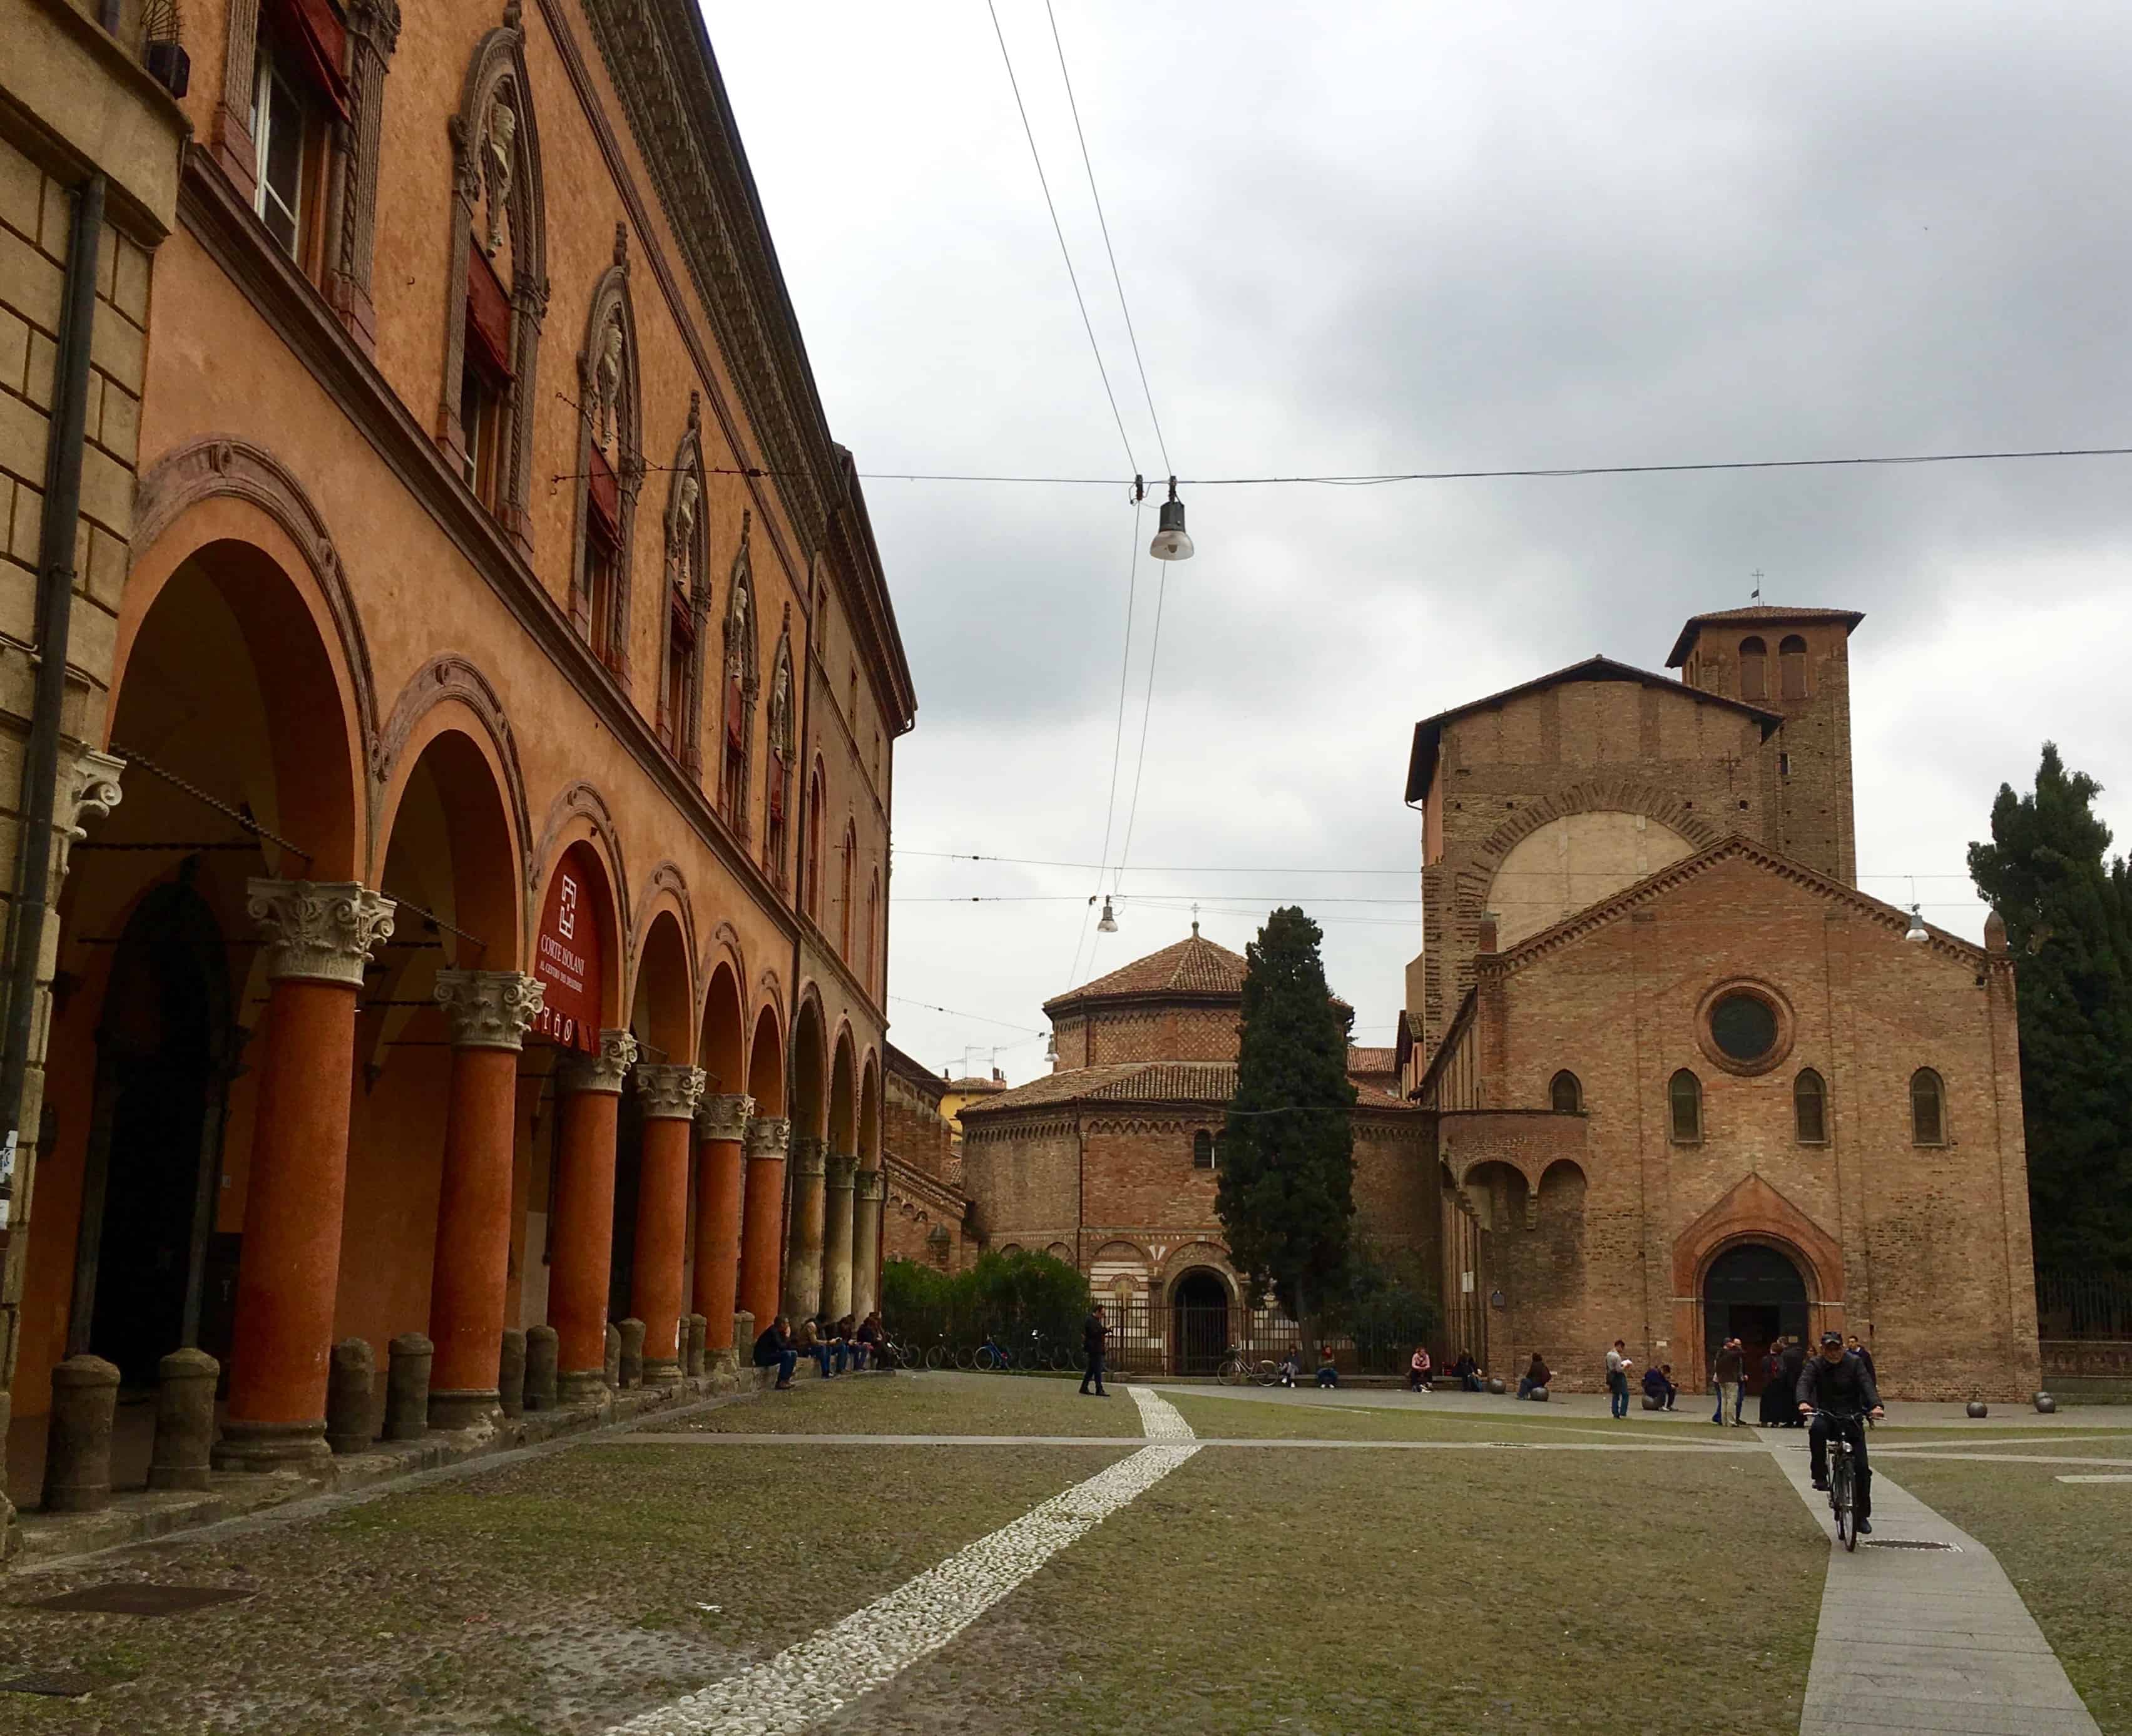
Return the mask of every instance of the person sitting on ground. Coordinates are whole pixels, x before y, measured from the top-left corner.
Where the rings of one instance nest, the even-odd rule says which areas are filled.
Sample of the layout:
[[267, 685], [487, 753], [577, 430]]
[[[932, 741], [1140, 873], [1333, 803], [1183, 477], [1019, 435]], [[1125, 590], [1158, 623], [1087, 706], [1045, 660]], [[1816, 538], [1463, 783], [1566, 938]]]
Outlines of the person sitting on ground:
[[860, 1368], [885, 1368], [885, 1334], [878, 1310], [870, 1312], [857, 1330], [856, 1337], [861, 1359]]
[[1431, 1372], [1431, 1359], [1426, 1346], [1418, 1345], [1411, 1355], [1408, 1385], [1409, 1390], [1426, 1392], [1433, 1391], [1430, 1380]]
[[1322, 1346], [1317, 1374], [1317, 1384], [1321, 1388], [1338, 1387], [1338, 1377], [1332, 1348], [1329, 1344]]
[[1462, 1349], [1452, 1370], [1460, 1381], [1465, 1391], [1477, 1392], [1483, 1389], [1480, 1368], [1470, 1349]]
[[792, 1377], [799, 1354], [792, 1344], [787, 1317], [780, 1314], [755, 1341], [752, 1356], [753, 1366], [765, 1368], [774, 1367], [779, 1371], [775, 1391], [790, 1390], [793, 1385]]
[[1300, 1368], [1300, 1346], [1291, 1345], [1281, 1359], [1279, 1366], [1279, 1383], [1284, 1387], [1293, 1387], [1299, 1376]]
[[818, 1363], [821, 1377], [825, 1379], [832, 1378], [830, 1344], [822, 1332], [818, 1316], [809, 1316], [802, 1325], [797, 1342], [797, 1348], [800, 1352], [814, 1359]]
[[1536, 1349], [1532, 1354], [1527, 1370], [1520, 1378], [1516, 1397], [1520, 1400], [1528, 1399], [1535, 1389], [1549, 1387], [1551, 1381], [1551, 1372], [1539, 1353]]
[[1640, 1383], [1645, 1397], [1658, 1402], [1654, 1408], [1672, 1410], [1677, 1390], [1669, 1376], [1669, 1363], [1647, 1368]]

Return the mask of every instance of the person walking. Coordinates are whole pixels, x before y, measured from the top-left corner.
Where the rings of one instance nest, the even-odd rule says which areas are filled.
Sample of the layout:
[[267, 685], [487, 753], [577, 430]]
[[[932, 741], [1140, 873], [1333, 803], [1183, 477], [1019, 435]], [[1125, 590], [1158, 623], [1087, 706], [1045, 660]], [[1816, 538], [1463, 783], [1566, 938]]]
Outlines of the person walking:
[[1846, 1347], [1849, 1353], [1858, 1357], [1864, 1364], [1869, 1375], [1872, 1377], [1877, 1390], [1877, 1370], [1870, 1350], [1862, 1344], [1856, 1334], [1853, 1334], [1847, 1336]]
[[[1794, 1335], [1787, 1340], [1779, 1363], [1779, 1378], [1787, 1392], [1794, 1391], [1802, 1373], [1809, 1363], [1810, 1356], [1803, 1338]], [[1794, 1412], [1787, 1412], [1784, 1425], [1789, 1427], [1805, 1426], [1805, 1418]]]
[[1092, 1303], [1083, 1325], [1085, 1368], [1080, 1393], [1089, 1397], [1093, 1382], [1092, 1396], [1107, 1397], [1103, 1380], [1107, 1339], [1110, 1330], [1104, 1320], [1100, 1303]]
[[1744, 1347], [1738, 1338], [1726, 1339], [1714, 1364], [1713, 1377], [1717, 1390], [1717, 1404], [1712, 1423], [1723, 1426], [1728, 1421], [1727, 1411], [1732, 1426], [1742, 1426], [1740, 1412], [1745, 1359]]
[[1635, 1364], [1625, 1356], [1625, 1341], [1617, 1339], [1606, 1356], [1606, 1379], [1611, 1398], [1611, 1415], [1617, 1419], [1625, 1419], [1628, 1416], [1629, 1371]]

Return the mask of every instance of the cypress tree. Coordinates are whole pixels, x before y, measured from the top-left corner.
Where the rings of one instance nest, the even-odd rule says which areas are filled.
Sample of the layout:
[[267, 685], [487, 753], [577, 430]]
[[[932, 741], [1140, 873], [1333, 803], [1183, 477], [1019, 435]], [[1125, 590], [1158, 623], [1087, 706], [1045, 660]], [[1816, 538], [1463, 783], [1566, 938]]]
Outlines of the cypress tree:
[[1347, 1075], [1350, 1012], [1333, 1003], [1318, 950], [1323, 931], [1298, 907], [1276, 909], [1246, 950], [1237, 1086], [1224, 1125], [1216, 1206], [1236, 1266], [1246, 1277], [1255, 1306], [1270, 1289], [1290, 1315], [1308, 1331], [1311, 1309], [1332, 1302], [1349, 1277], [1353, 1168], [1351, 1110], [1357, 1094]]
[[2132, 1273], [2132, 878], [2123, 858], [2106, 858], [2112, 833], [2091, 809], [2101, 786], [2083, 772], [2067, 772], [2054, 743], [2045, 743], [2034, 792], [2019, 796], [2003, 784], [1991, 810], [1992, 842], [1971, 844], [1968, 867], [1980, 892], [2003, 918], [2017, 972], [2021, 1070], [2034, 1243], [2038, 1267]]

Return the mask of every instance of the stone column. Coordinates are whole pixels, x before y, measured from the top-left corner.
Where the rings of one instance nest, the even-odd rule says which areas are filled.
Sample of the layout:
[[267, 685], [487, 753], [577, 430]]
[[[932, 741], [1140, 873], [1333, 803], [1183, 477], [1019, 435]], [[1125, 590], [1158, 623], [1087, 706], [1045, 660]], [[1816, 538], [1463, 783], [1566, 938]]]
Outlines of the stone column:
[[[745, 1134], [745, 1182], [737, 1309], [752, 1315], [761, 1332], [778, 1312], [783, 1230], [783, 1193], [790, 1125], [784, 1118], [758, 1118], [749, 1120]], [[752, 1347], [748, 1344], [738, 1346], [744, 1356]]]
[[702, 1070], [690, 1065], [639, 1064], [636, 1075], [644, 1120], [631, 1287], [631, 1312], [644, 1322], [643, 1379], [650, 1385], [674, 1384], [681, 1378], [679, 1323], [684, 1309], [683, 1270], [686, 1249], [688, 1190], [693, 1120], [706, 1076]]
[[821, 1303], [826, 1204], [825, 1176], [827, 1155], [824, 1139], [812, 1136], [795, 1136], [790, 1141], [791, 1209], [785, 1278], [785, 1312], [792, 1318], [795, 1332], [800, 1321], [819, 1312]]
[[853, 1242], [851, 1311], [861, 1320], [879, 1306], [880, 1242], [884, 1190], [882, 1172], [879, 1169], [861, 1170], [857, 1176], [853, 1205]]
[[693, 1308], [706, 1322], [705, 1359], [732, 1347], [732, 1320], [738, 1285], [745, 1183], [743, 1145], [754, 1102], [747, 1094], [718, 1094], [702, 1099], [694, 1120], [698, 1147], [698, 1197]]
[[858, 1161], [855, 1155], [834, 1153], [827, 1157], [820, 1310], [826, 1320], [835, 1321], [850, 1310], [852, 1294], [853, 1185]]
[[429, 1336], [435, 1346], [427, 1417], [432, 1427], [458, 1430], [496, 1415], [499, 1406], [498, 1369], [507, 1297], [516, 1106], [516, 1066], [524, 1035], [544, 1003], [545, 988], [533, 978], [513, 972], [445, 970], [437, 973], [434, 993], [444, 1013], [453, 1053], [442, 1179], [433, 1267]]
[[603, 1030], [598, 1054], [568, 1053], [557, 1065], [556, 1080], [561, 1118], [548, 1312], [558, 1334], [558, 1397], [564, 1404], [604, 1395], [607, 1321], [611, 1262], [618, 1099], [625, 1075], [637, 1055], [635, 1037], [626, 1030]]
[[248, 882], [248, 911], [262, 929], [270, 988], [243, 1229], [227, 1416], [214, 1461], [219, 1469], [257, 1469], [325, 1457], [325, 1402], [345, 1188], [356, 1001], [372, 946], [391, 935], [394, 905], [358, 883], [253, 879]]

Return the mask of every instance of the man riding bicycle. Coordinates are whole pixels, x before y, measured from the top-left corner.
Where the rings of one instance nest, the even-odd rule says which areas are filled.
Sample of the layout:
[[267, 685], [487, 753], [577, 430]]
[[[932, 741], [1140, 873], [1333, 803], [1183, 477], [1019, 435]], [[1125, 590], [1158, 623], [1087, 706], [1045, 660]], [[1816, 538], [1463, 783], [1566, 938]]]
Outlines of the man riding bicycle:
[[1864, 1418], [1885, 1416], [1871, 1373], [1859, 1356], [1846, 1353], [1841, 1334], [1830, 1330], [1822, 1334], [1820, 1354], [1803, 1367], [1795, 1392], [1800, 1411], [1813, 1416], [1809, 1436], [1813, 1487], [1818, 1491], [1828, 1490], [1827, 1440], [1832, 1431], [1850, 1442], [1855, 1468], [1854, 1511], [1858, 1536], [1870, 1535], [1870, 1485]]

